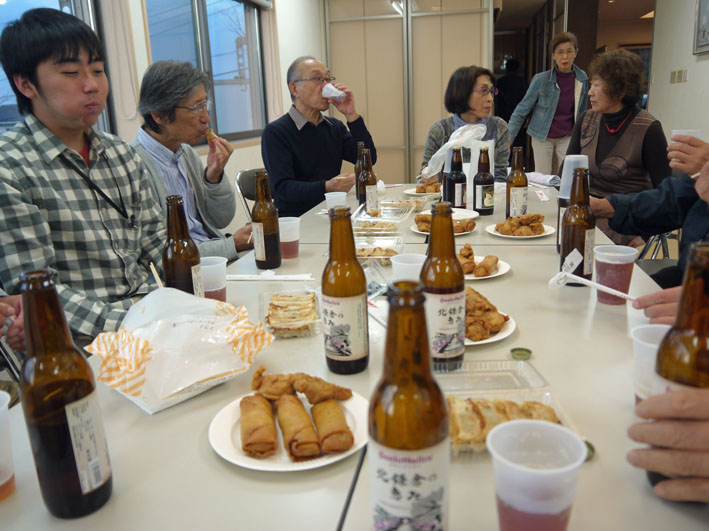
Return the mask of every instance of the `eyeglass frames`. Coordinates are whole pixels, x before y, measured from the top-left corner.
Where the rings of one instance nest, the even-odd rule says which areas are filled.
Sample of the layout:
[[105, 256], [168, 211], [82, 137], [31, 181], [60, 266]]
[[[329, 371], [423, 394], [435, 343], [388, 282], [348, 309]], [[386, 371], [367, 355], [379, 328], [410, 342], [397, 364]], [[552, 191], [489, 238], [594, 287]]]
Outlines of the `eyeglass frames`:
[[176, 105], [175, 108], [180, 108], [185, 109], [191, 111], [195, 115], [199, 115], [205, 111], [210, 112], [212, 108], [212, 100], [207, 99], [199, 102], [192, 106], [186, 106]]
[[333, 81], [337, 79], [335, 77], [331, 77], [313, 76], [315, 77], [303, 78], [294, 80], [293, 82], [310, 81], [315, 81], [321, 84], [331, 83]]
[[474, 92], [479, 93], [482, 97], [486, 97], [491, 94], [494, 96], [497, 96], [499, 92], [497, 88], [485, 86], [481, 87], [478, 87], [473, 89]]

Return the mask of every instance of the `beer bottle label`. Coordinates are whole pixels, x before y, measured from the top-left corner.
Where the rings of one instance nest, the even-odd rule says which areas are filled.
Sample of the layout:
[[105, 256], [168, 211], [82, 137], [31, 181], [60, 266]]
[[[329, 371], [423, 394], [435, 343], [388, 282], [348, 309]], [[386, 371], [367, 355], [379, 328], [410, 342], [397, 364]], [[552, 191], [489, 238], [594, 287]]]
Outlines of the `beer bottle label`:
[[431, 348], [431, 354], [434, 360], [456, 357], [464, 352], [465, 322], [465, 291], [448, 294], [434, 294], [426, 292], [425, 310], [429, 340]]
[[665, 378], [653, 371], [652, 376], [651, 394], [653, 395], [666, 393], [666, 392], [689, 389], [696, 389], [696, 387], [689, 386], [685, 384], [678, 383]]
[[366, 212], [371, 216], [379, 216], [379, 205], [377, 189], [376, 185], [369, 185], [365, 187], [366, 197]]
[[204, 297], [204, 291], [201, 267], [199, 263], [191, 267], [191, 271], [193, 287], [193, 294], [198, 297]]
[[509, 213], [510, 217], [518, 217], [527, 213], [528, 189], [525, 185], [524, 187], [512, 187], [510, 190], [510, 209]]
[[588, 275], [593, 273], [593, 251], [595, 240], [595, 229], [589, 229], [585, 231], [584, 255], [583, 262], [583, 274]]
[[255, 259], [261, 261], [266, 261], [266, 253], [264, 235], [263, 223], [254, 222], [252, 225], [252, 229]]
[[341, 361], [353, 361], [366, 357], [368, 353], [368, 320], [366, 294], [349, 297], [335, 297], [322, 294], [322, 317], [326, 356], [331, 359]]
[[476, 210], [493, 208], [494, 204], [494, 184], [492, 185], [475, 185], [475, 202], [474, 209]]
[[86, 495], [106, 483], [111, 476], [111, 468], [97, 393], [95, 390], [83, 398], [64, 406], [80, 483], [82, 494]]
[[467, 187], [466, 183], [455, 183], [454, 188], [453, 207], [458, 208], [466, 208], [467, 200], [466, 194], [467, 192]]
[[450, 451], [450, 442], [448, 438], [435, 446], [419, 450], [404, 451], [388, 448], [376, 442], [369, 437], [368, 463], [370, 480], [370, 499], [371, 529], [424, 529], [439, 530], [448, 529], [448, 515]]

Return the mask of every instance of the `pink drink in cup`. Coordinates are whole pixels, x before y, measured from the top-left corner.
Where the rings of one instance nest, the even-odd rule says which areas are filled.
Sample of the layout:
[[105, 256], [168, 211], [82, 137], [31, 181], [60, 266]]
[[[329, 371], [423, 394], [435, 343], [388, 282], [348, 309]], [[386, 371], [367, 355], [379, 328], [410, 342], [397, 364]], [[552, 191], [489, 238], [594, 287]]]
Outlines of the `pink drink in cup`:
[[283, 217], [279, 219], [279, 226], [281, 249], [282, 258], [285, 259], [297, 258], [299, 254], [299, 230], [300, 218], [296, 217]]
[[[603, 245], [594, 248], [594, 261], [596, 273], [596, 281], [601, 284], [627, 294], [630, 285], [635, 258], [638, 252], [635, 248], [626, 246], [614, 245]], [[615, 305], [625, 304], [627, 300], [622, 298], [597, 290], [597, 299], [600, 303]]]
[[516, 420], [503, 423], [492, 429], [485, 442], [492, 456], [500, 531], [536, 530], [553, 531], [564, 531], [567, 527], [571, 512], [579, 469], [587, 454], [586, 445], [577, 434], [567, 428], [547, 421], [533, 420]]
[[226, 302], [226, 267], [227, 259], [224, 257], [213, 257], [203, 257], [200, 261], [202, 273], [205, 298], [208, 298]]

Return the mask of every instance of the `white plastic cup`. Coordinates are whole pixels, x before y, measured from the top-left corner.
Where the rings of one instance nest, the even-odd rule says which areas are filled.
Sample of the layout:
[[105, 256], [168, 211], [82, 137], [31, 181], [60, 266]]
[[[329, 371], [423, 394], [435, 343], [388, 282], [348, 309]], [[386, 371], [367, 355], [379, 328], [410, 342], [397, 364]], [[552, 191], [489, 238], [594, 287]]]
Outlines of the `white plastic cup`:
[[297, 258], [299, 254], [299, 242], [300, 218], [296, 217], [284, 217], [279, 219], [279, 229], [281, 250], [282, 258], [285, 259]]
[[391, 257], [392, 269], [392, 281], [395, 282], [403, 280], [415, 281], [418, 282], [420, 278], [421, 268], [426, 258], [426, 254], [398, 254]]
[[500, 424], [491, 430], [487, 436], [486, 443], [492, 458], [500, 531], [526, 529], [544, 529], [548, 531], [563, 531], [567, 528], [575, 492], [579, 468], [586, 458], [587, 448], [583, 440], [572, 430], [547, 421], [535, 420], [515, 420]]
[[200, 262], [204, 289], [204, 297], [226, 302], [226, 267], [227, 259], [224, 257], [210, 256], [201, 258]]
[[573, 173], [576, 168], [582, 168], [589, 169], [588, 155], [567, 155], [564, 160], [559, 193], [558, 198], [569, 199], [573, 180]]
[[[615, 245], [603, 245], [594, 248], [594, 264], [596, 275], [596, 282], [627, 294], [629, 290], [634, 263], [638, 250], [634, 247]], [[626, 299], [597, 290], [597, 299], [600, 303], [616, 305], [626, 304]]]
[[14, 468], [13, 462], [10, 431], [9, 410], [10, 395], [4, 391], [0, 391], [0, 502], [12, 493], [15, 487]]
[[671, 326], [664, 324], [650, 324], [633, 327], [630, 334], [633, 341], [634, 363], [634, 390], [636, 403], [647, 398], [652, 395], [652, 382], [655, 369], [658, 348], [660, 343]]
[[337, 206], [346, 206], [346, 202], [347, 192], [326, 192], [325, 195], [327, 209], [330, 210]]
[[701, 134], [701, 130], [672, 130], [671, 132], [671, 136], [678, 135], [683, 135], [692, 136], [698, 138], [700, 138]]

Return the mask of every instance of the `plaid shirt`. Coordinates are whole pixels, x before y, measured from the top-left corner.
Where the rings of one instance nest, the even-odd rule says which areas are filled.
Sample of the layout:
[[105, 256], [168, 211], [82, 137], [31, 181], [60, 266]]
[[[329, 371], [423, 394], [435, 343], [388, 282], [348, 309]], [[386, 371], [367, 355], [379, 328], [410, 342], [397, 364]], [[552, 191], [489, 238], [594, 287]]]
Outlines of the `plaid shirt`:
[[[140, 158], [130, 146], [116, 137], [91, 130], [87, 132], [90, 145], [90, 169], [80, 155], [66, 146], [33, 116], [29, 115], [0, 138], [0, 285], [10, 294], [20, 293], [19, 272], [48, 268], [57, 273], [57, 291], [72, 331], [93, 336], [104, 330], [116, 330], [132, 302], [131, 297], [146, 293], [156, 286], [148, 268], [151, 261], [161, 270], [161, 255], [166, 235], [161, 209], [148, 183], [149, 177]], [[136, 229], [130, 228], [126, 218], [89, 186], [69, 164], [67, 159], [88, 176], [109, 197], [120, 207], [119, 189], [129, 217], [134, 214]]]

